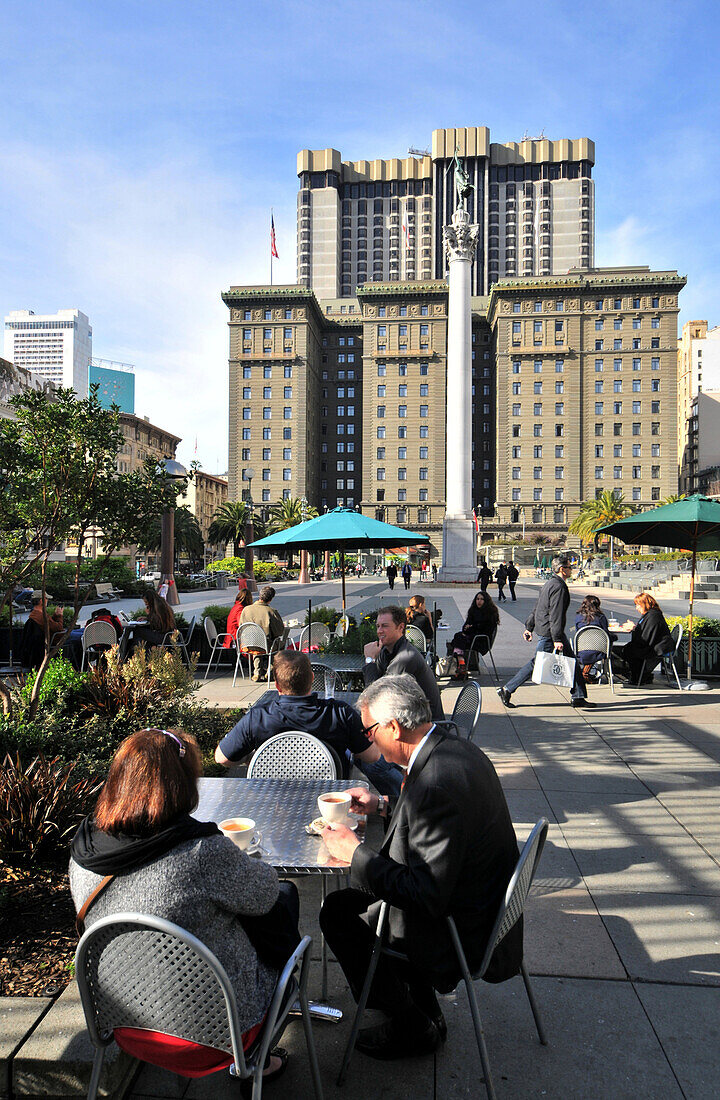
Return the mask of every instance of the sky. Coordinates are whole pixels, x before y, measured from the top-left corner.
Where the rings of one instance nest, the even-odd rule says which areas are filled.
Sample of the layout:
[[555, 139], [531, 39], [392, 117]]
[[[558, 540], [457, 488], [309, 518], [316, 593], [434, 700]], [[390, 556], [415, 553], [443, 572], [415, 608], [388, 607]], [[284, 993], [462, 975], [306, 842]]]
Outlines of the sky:
[[269, 210], [273, 207], [280, 258], [274, 265], [275, 283], [295, 283], [297, 151], [332, 146], [347, 160], [406, 156], [407, 147], [429, 148], [433, 128], [487, 125], [493, 142], [520, 141], [526, 132], [556, 139], [589, 136], [596, 144], [596, 264], [645, 264], [687, 275], [679, 323], [700, 317], [719, 325], [720, 99], [716, 60], [720, 7], [715, 1], [615, 0], [338, 0], [333, 4], [311, 0], [113, 0], [3, 0], [0, 36], [0, 315], [26, 307], [40, 313], [79, 307], [92, 321], [94, 356], [136, 365], [136, 413], [184, 438], [177, 455], [214, 473], [227, 470], [228, 312], [219, 295], [228, 286], [269, 282]]

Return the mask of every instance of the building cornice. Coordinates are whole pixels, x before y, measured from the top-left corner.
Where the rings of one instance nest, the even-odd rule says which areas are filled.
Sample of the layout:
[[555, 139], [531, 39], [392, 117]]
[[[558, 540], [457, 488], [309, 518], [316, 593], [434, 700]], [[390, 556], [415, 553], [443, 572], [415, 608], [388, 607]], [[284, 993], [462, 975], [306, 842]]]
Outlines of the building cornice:
[[358, 298], [413, 296], [424, 296], [428, 295], [447, 296], [448, 292], [448, 286], [444, 279], [422, 282], [409, 282], [375, 283], [363, 284], [357, 287], [356, 294]]

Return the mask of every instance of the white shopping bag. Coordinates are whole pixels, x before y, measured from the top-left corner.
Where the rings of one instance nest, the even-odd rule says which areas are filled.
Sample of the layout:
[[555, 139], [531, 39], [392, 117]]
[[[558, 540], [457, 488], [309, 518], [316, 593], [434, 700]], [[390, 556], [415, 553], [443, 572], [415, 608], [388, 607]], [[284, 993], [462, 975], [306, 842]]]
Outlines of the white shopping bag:
[[567, 657], [560, 653], [552, 652], [538, 652], [535, 657], [535, 661], [532, 676], [532, 682], [539, 684], [552, 684], [559, 687], [572, 688], [574, 681], [576, 659]]

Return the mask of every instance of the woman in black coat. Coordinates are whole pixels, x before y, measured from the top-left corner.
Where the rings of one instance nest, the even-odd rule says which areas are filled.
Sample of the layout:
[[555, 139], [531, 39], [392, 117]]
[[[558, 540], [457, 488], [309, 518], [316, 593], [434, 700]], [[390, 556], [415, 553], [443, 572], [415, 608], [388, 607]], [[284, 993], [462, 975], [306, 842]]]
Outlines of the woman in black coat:
[[[576, 631], [588, 626], [595, 626], [599, 627], [609, 634], [611, 641], [616, 641], [616, 634], [610, 633], [606, 615], [601, 610], [601, 602], [596, 596], [587, 595], [581, 604], [575, 618]], [[590, 678], [590, 673], [593, 665], [597, 662], [604, 659], [605, 654], [599, 651], [587, 650], [582, 650], [577, 653], [577, 659], [582, 667], [583, 678], [588, 682]]]
[[646, 675], [643, 682], [652, 682], [652, 670], [658, 663], [662, 655], [671, 651], [673, 644], [669, 627], [657, 602], [649, 593], [644, 592], [634, 597], [634, 603], [641, 617], [632, 632], [630, 640], [617, 655], [624, 666], [631, 683], [638, 683], [643, 664], [647, 660]]
[[432, 641], [434, 633], [432, 624], [429, 613], [426, 606], [424, 597], [419, 595], [413, 595], [409, 601], [409, 605], [406, 610], [407, 623], [416, 627], [421, 630], [427, 641]]
[[478, 591], [467, 612], [466, 619], [461, 631], [457, 632], [447, 646], [448, 655], [457, 655], [459, 663], [464, 662], [473, 638], [477, 635], [484, 635], [476, 648], [482, 654], [486, 654], [490, 647], [491, 640], [499, 624], [499, 610], [487, 592]]

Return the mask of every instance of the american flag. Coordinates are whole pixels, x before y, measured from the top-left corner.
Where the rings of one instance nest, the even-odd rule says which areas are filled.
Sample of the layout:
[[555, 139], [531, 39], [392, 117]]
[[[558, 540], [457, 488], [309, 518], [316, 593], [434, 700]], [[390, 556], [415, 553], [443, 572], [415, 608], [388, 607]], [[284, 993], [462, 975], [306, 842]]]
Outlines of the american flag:
[[476, 532], [476, 534], [479, 534], [479, 525], [477, 516], [476, 511], [474, 508], [472, 514]]
[[274, 223], [274, 217], [271, 213], [271, 232], [270, 237], [271, 257], [279, 258], [276, 243], [276, 237]]

